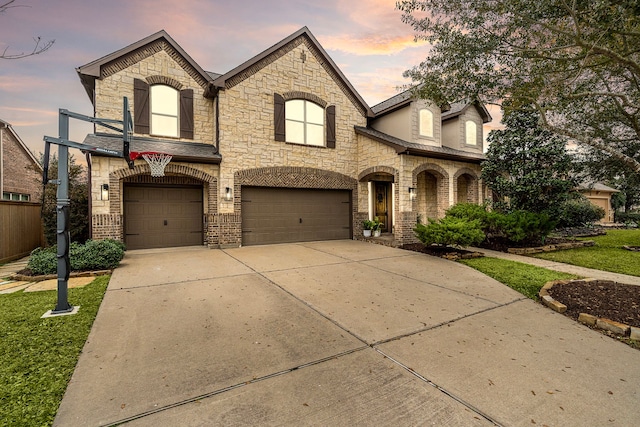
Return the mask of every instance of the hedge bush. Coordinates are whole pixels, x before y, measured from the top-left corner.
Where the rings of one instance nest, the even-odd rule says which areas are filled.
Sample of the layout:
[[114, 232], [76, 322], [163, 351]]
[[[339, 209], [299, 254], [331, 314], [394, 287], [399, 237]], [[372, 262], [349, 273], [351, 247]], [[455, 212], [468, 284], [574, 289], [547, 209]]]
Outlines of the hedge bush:
[[[71, 243], [70, 248], [70, 257], [71, 271], [83, 271], [111, 269], [117, 267], [124, 255], [125, 247], [123, 243], [114, 240], [106, 239], [97, 241], [89, 240], [83, 245], [76, 242]], [[31, 252], [28, 268], [34, 274], [39, 275], [56, 273], [57, 269], [57, 246], [52, 246], [47, 248], [37, 248]]]
[[581, 197], [566, 201], [559, 208], [558, 227], [565, 228], [576, 227], [580, 227], [592, 224], [604, 217], [605, 213], [604, 209], [591, 203], [587, 198], [583, 196]]
[[453, 206], [446, 211], [445, 218], [450, 217], [470, 221], [479, 221], [481, 229], [489, 241], [505, 241], [516, 244], [537, 244], [542, 243], [555, 227], [556, 223], [546, 214], [523, 211], [515, 211], [508, 213], [503, 213], [495, 211], [489, 211], [486, 205], [479, 205], [468, 203], [461, 203]]
[[470, 246], [475, 245], [483, 241], [485, 236], [481, 229], [481, 222], [478, 220], [469, 220], [451, 217], [449, 216], [436, 221], [431, 219], [427, 225], [423, 224], [417, 224], [414, 230], [417, 237], [423, 244], [428, 245], [435, 244], [441, 246]]
[[616, 211], [615, 214], [615, 222], [620, 223], [636, 223], [639, 227], [640, 225], [640, 212], [620, 212]]

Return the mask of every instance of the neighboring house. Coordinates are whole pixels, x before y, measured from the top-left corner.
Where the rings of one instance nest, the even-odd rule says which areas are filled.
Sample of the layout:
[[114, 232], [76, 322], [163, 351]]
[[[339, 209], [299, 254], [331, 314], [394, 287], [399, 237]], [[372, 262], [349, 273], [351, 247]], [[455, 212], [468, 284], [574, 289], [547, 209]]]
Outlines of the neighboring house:
[[598, 222], [603, 223], [611, 223], [615, 222], [614, 216], [615, 212], [612, 207], [611, 202], [611, 195], [620, 191], [600, 183], [583, 183], [578, 186], [578, 191], [584, 195], [593, 205], [600, 207], [604, 210], [605, 214], [603, 218]]
[[42, 186], [42, 167], [35, 157], [18, 135], [10, 124], [0, 119], [0, 192], [2, 195], [2, 200], [41, 202]]
[[[122, 159], [93, 154], [89, 161], [92, 199], [92, 237], [123, 239], [129, 248], [141, 248], [203, 244], [218, 247], [317, 240], [362, 238], [362, 220], [379, 215], [397, 245], [415, 241], [413, 230], [419, 214], [422, 218], [443, 216], [445, 209], [458, 201], [481, 202], [486, 190], [479, 180], [483, 139], [481, 126], [491, 118], [480, 105], [454, 104], [446, 112], [426, 101], [413, 99], [406, 91], [370, 109], [311, 33], [305, 27], [223, 75], [204, 71], [164, 30], [76, 69], [94, 107], [96, 117], [118, 119], [122, 118], [122, 97], [131, 99], [135, 135], [131, 150], [161, 152], [173, 155], [163, 177], [153, 178], [144, 160], [136, 160], [133, 170]], [[106, 131], [88, 135], [84, 143], [122, 150], [122, 137]]]

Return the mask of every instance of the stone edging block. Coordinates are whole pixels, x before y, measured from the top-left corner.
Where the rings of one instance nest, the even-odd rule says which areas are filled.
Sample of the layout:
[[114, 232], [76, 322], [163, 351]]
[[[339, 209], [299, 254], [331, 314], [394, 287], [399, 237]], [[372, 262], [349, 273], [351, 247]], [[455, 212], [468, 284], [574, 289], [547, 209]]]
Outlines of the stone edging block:
[[595, 245], [595, 241], [591, 240], [586, 241], [572, 242], [553, 244], [555, 245], [547, 245], [538, 247], [522, 248], [508, 248], [507, 252], [512, 254], [525, 255], [546, 252], [569, 249], [584, 247], [590, 247]]
[[[56, 279], [58, 275], [54, 274], [48, 275], [33, 276], [19, 275], [14, 275], [13, 280], [34, 282], [38, 282], [46, 280]], [[113, 270], [101, 270], [97, 271], [71, 272], [69, 276], [70, 278], [81, 277], [99, 276], [112, 274]]]

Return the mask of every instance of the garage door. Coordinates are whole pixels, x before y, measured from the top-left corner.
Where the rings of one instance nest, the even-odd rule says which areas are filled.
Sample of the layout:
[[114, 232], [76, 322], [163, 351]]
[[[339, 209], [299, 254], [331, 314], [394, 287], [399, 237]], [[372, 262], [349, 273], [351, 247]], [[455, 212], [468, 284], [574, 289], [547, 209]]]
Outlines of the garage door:
[[242, 187], [242, 245], [250, 245], [321, 240], [351, 239], [351, 192], [347, 190], [320, 190]]
[[161, 186], [139, 185], [124, 185], [124, 216], [125, 242], [128, 249], [135, 249], [203, 245], [203, 226], [202, 222], [203, 208], [202, 186]]

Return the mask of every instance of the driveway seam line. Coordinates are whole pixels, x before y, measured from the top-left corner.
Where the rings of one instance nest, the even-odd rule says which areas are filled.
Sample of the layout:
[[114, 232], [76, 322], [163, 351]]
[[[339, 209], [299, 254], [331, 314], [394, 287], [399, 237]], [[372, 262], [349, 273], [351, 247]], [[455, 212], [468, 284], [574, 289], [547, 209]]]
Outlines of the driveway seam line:
[[255, 269], [251, 272], [235, 274], [213, 277], [208, 277], [192, 279], [180, 281], [161, 283], [154, 284], [134, 287], [118, 288], [114, 289], [107, 289], [107, 291], [127, 291], [139, 289], [145, 289], [158, 287], [162, 286], [182, 284], [201, 281], [206, 280], [213, 280], [238, 277], [242, 276], [255, 274]]
[[420, 380], [433, 387], [442, 393], [456, 401], [496, 426], [502, 427], [504, 425], [472, 404], [461, 398], [439, 385], [432, 381], [395, 359], [378, 348], [374, 348], [374, 350], [406, 371]]
[[[241, 260], [236, 258], [233, 255], [227, 254], [250, 269], [269, 283], [279, 289], [283, 292], [310, 309], [317, 314], [328, 321], [366, 345], [369, 346], [368, 342], [360, 336], [349, 330], [344, 326], [339, 323], [335, 320], [329, 317], [320, 311], [315, 307], [309, 303], [300, 298], [288, 290], [278, 284], [266, 276], [261, 272], [254, 269], [250, 266], [246, 264]], [[270, 271], [266, 273], [274, 272]]]
[[165, 405], [161, 407], [139, 413], [126, 418], [115, 421], [111, 421], [106, 424], [101, 424], [101, 427], [113, 427], [152, 415], [195, 402], [199, 400], [207, 399], [224, 393], [239, 388], [287, 374], [299, 370], [321, 364], [325, 362], [370, 348], [368, 345], [365, 345], [347, 350], [290, 368], [279, 371], [236, 384], [176, 402]]
[[384, 344], [424, 332], [445, 326], [470, 317], [501, 308], [508, 306], [517, 302], [524, 301], [528, 299], [527, 297], [522, 297], [517, 299], [501, 304], [491, 307], [486, 308], [475, 312], [463, 315], [454, 319], [448, 320], [435, 325], [430, 326], [411, 332], [386, 339], [375, 342], [370, 345], [373, 347]]

